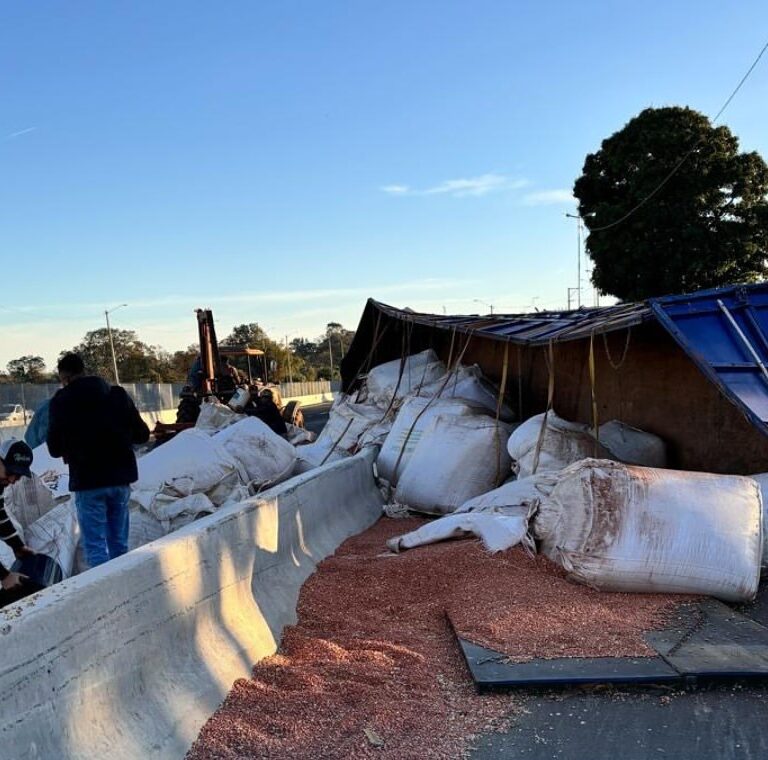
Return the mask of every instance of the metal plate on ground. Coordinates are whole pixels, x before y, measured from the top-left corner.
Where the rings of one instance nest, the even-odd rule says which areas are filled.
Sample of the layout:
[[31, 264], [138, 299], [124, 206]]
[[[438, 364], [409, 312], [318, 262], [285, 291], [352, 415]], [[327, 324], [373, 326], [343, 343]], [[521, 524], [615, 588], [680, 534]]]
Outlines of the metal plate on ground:
[[619, 658], [615, 657], [536, 659], [521, 663], [510, 662], [507, 656], [457, 636], [458, 641], [476, 686], [480, 690], [488, 690], [515, 687], [538, 687], [585, 684], [642, 684], [680, 682], [679, 673], [659, 657], [637, 658]]
[[698, 604], [684, 607], [677, 612], [672, 625], [666, 630], [649, 632], [645, 637], [647, 642], [674, 668], [684, 677], [712, 679], [723, 678], [768, 678], [768, 629], [717, 600], [707, 600]]

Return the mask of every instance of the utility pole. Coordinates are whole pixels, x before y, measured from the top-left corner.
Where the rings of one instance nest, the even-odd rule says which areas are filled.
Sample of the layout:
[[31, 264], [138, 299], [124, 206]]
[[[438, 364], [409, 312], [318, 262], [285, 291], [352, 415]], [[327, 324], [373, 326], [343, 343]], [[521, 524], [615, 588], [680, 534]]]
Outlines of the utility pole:
[[581, 307], [581, 262], [582, 240], [582, 219], [580, 215], [576, 215], [566, 212], [564, 216], [578, 220], [577, 221], [577, 309]]
[[124, 303], [104, 312], [112, 356], [115, 381], [116, 386], [120, 384], [113, 339], [109, 318], [109, 314], [120, 308], [127, 306], [128, 305]]
[[572, 291], [574, 291], [578, 290], [577, 288], [573, 287], [568, 287], [567, 290], [567, 301], [568, 305], [567, 308], [569, 312], [571, 308]]
[[332, 334], [329, 330], [328, 335], [328, 344], [330, 363], [330, 368], [331, 382], [333, 379], [333, 361], [332, 346], [332, 342], [331, 338]]
[[291, 356], [288, 340], [288, 336], [286, 333], [285, 338], [285, 345], [287, 353], [287, 357], [289, 378], [289, 382], [293, 383], [292, 373]]

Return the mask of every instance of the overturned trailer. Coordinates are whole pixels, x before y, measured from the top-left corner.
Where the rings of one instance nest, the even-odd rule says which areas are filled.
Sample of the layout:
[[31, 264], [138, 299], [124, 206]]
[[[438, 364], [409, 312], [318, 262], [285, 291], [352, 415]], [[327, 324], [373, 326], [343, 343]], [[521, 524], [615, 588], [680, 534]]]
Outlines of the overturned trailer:
[[667, 442], [670, 466], [681, 469], [748, 475], [768, 468], [768, 284], [729, 287], [653, 299], [646, 302], [560, 312], [480, 316], [442, 316], [395, 308], [371, 299], [367, 302], [355, 338], [341, 365], [344, 392], [354, 390], [372, 366], [431, 348], [449, 365], [475, 363], [502, 388], [506, 399], [521, 421], [551, 406], [563, 417], [596, 425], [613, 418], [660, 436]]

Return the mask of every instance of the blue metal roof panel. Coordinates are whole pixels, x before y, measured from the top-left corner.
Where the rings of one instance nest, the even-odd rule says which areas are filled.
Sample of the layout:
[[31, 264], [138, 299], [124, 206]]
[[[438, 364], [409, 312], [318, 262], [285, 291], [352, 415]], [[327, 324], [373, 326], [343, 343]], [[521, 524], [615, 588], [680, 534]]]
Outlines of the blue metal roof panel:
[[748, 285], [701, 291], [693, 294], [652, 299], [648, 302], [655, 315], [696, 364], [725, 395], [742, 410], [749, 419], [768, 435], [768, 302], [768, 284]]

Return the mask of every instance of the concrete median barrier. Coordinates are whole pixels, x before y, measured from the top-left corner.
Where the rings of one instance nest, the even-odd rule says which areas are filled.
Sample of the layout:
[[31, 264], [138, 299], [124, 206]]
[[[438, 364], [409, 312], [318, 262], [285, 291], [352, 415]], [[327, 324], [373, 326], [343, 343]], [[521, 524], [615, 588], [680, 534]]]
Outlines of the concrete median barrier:
[[299, 589], [319, 561], [333, 552], [343, 540], [369, 527], [381, 514], [382, 500], [372, 477], [372, 451], [301, 475], [253, 499], [222, 510], [171, 535], [0, 611], [0, 759], [75, 758], [79, 760], [183, 757], [205, 721], [223, 700], [235, 679], [248, 676], [256, 661], [275, 652], [284, 626], [294, 622]]

